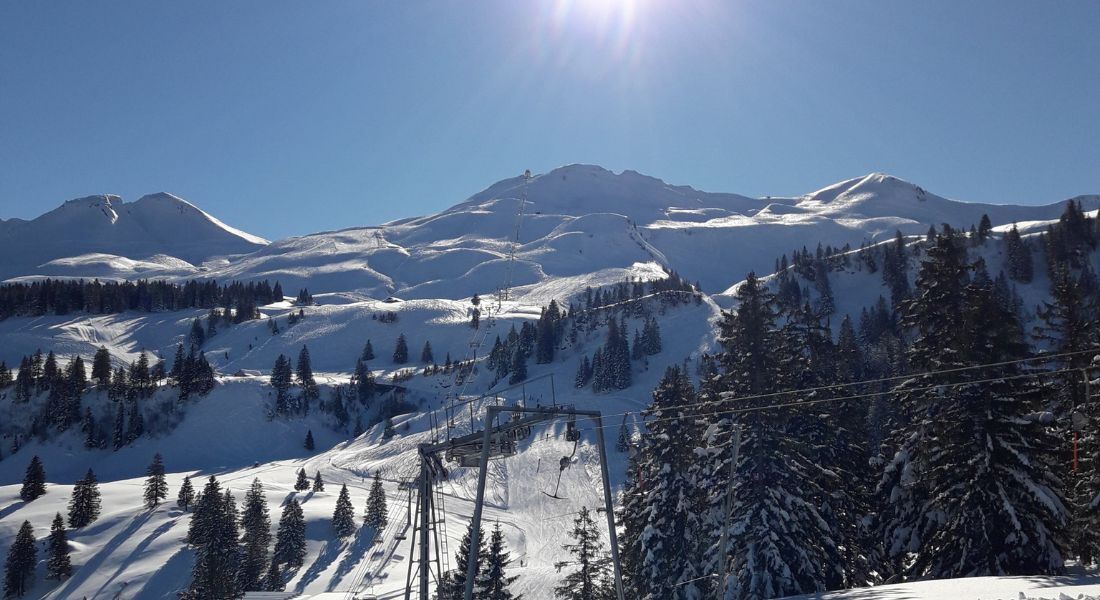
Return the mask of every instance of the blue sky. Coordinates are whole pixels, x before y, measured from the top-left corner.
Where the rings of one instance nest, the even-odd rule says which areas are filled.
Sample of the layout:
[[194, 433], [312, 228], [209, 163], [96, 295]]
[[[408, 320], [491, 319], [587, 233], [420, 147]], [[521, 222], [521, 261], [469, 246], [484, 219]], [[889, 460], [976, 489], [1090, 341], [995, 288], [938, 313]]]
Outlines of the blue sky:
[[854, 1], [551, 0], [470, 2], [50, 2], [7, 0], [0, 7], [0, 217], [31, 218], [73, 197], [116, 192], [130, 201], [145, 193], [170, 190], [232, 224], [270, 238], [386, 221], [445, 208], [504, 177], [579, 162], [635, 170], [702, 189], [762, 196], [799, 194], [872, 171], [890, 172], [949, 198], [1006, 203], [1047, 203], [1100, 188], [1100, 2]]

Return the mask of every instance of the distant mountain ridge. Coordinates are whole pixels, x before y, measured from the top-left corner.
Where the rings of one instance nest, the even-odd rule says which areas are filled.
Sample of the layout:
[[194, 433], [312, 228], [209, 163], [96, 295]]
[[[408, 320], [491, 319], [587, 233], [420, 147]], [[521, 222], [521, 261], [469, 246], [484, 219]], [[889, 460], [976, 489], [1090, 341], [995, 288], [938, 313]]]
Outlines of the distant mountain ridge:
[[152, 257], [167, 257], [196, 266], [215, 256], [250, 253], [266, 245], [268, 241], [227, 225], [187, 201], [167, 193], [145, 195], [135, 202], [125, 202], [117, 195], [95, 195], [67, 201], [59, 207], [32, 220], [13, 219], [0, 221], [0, 251], [5, 257], [0, 276], [7, 277], [38, 274], [37, 268], [59, 259], [77, 263], [76, 258], [96, 254], [143, 260]]
[[[777, 256], [803, 246], [859, 244], [892, 236], [896, 230], [910, 235], [944, 223], [966, 228], [988, 213], [995, 225], [1057, 219], [1065, 202], [1036, 206], [978, 204], [946, 199], [891, 175], [874, 173], [840, 182], [799, 197], [752, 198], [736, 194], [704, 192], [631, 171], [616, 173], [595, 165], [573, 164], [526, 179], [522, 176], [502, 180], [442, 212], [369, 227], [355, 227], [268, 242], [228, 226], [182, 199], [158, 193], [127, 204], [115, 196], [93, 196], [72, 201], [32, 221], [0, 221], [0, 251], [13, 258], [0, 269], [0, 277], [202, 278], [281, 281], [287, 289], [306, 287], [315, 292], [355, 292], [376, 296], [459, 298], [491, 291], [509, 279], [514, 286], [532, 285], [559, 278], [650, 263], [675, 270], [713, 293], [741, 280], [747, 271], [770, 272]], [[1100, 196], [1080, 196], [1086, 210], [1100, 208]]]

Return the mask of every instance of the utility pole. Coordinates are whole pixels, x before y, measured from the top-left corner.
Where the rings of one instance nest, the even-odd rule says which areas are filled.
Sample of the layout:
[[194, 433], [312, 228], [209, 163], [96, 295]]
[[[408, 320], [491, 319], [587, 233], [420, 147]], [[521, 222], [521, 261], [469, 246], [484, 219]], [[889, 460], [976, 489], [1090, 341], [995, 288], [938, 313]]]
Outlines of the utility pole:
[[719, 567], [717, 575], [719, 579], [719, 593], [718, 600], [725, 600], [728, 589], [728, 578], [727, 574], [729, 549], [729, 522], [732, 518], [734, 503], [733, 499], [735, 479], [741, 442], [742, 430], [740, 424], [735, 424], [732, 437], [732, 454], [728, 479], [724, 510], [725, 516], [722, 526], [719, 547]]

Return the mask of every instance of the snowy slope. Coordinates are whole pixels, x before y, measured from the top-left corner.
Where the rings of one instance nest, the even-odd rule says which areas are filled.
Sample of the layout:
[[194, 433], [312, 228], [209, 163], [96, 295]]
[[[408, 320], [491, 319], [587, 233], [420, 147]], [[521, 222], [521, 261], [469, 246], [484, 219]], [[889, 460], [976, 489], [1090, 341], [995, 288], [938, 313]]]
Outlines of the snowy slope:
[[[43, 274], [81, 276], [96, 275], [96, 265], [111, 260], [119, 261], [118, 269], [111, 276], [122, 276], [130, 265], [121, 259], [144, 260], [157, 256], [174, 257], [166, 267], [168, 272], [187, 270], [214, 256], [250, 253], [267, 244], [265, 240], [230, 227], [184, 200], [166, 193], [146, 195], [131, 204], [114, 195], [91, 196], [68, 201], [58, 208], [30, 221], [15, 219], [0, 221], [0, 252], [6, 257], [0, 271], [0, 278]], [[75, 259], [90, 254], [98, 255], [99, 262]], [[55, 261], [40, 270], [38, 266]]]
[[[309, 343], [324, 398], [329, 384], [344, 382], [365, 338], [370, 335], [379, 358], [374, 364], [380, 376], [393, 367], [386, 359], [398, 330], [406, 332], [413, 356], [423, 340], [430, 339], [437, 355], [461, 356], [471, 336], [462, 303], [448, 300], [421, 300], [390, 304], [341, 297], [307, 310], [305, 320], [273, 338], [261, 320], [222, 331], [211, 341], [212, 362], [224, 348], [235, 359], [218, 367], [224, 373], [243, 367], [265, 369], [264, 377], [226, 377], [210, 396], [195, 401], [173, 433], [140, 440], [117, 452], [83, 450], [78, 432], [44, 444], [33, 442], [0, 461], [0, 547], [6, 545], [24, 519], [29, 519], [42, 537], [55, 511], [65, 512], [72, 483], [91, 466], [98, 474], [104, 496], [104, 515], [91, 526], [71, 533], [75, 576], [60, 585], [38, 579], [34, 597], [60, 598], [81, 597], [170, 598], [188, 582], [192, 555], [182, 544], [189, 518], [169, 504], [150, 512], [140, 505], [141, 476], [154, 451], [163, 453], [173, 497], [184, 474], [192, 474], [196, 484], [212, 473], [240, 499], [254, 476], [263, 480], [275, 521], [282, 504], [293, 496], [302, 501], [307, 520], [308, 556], [287, 587], [308, 594], [355, 590], [379, 593], [404, 588], [409, 550], [401, 544], [383, 561], [367, 530], [344, 542], [332, 538], [329, 523], [341, 482], [348, 484], [358, 516], [362, 516], [372, 472], [383, 469], [392, 525], [383, 536], [388, 543], [407, 516], [408, 493], [397, 484], [415, 473], [417, 444], [439, 438], [428, 412], [396, 418], [397, 437], [383, 444], [378, 425], [357, 439], [333, 431], [319, 412], [304, 419], [270, 420], [263, 418], [272, 398], [265, 374], [277, 352], [295, 352], [301, 343]], [[559, 457], [572, 454], [573, 445], [562, 438], [563, 423], [536, 429], [516, 457], [492, 465], [485, 522], [501, 522], [517, 562], [518, 587], [530, 600], [542, 600], [560, 577], [552, 563], [565, 558], [566, 527], [579, 507], [600, 504], [598, 463], [593, 424], [581, 422], [582, 439], [570, 468], [562, 476], [559, 501], [545, 496], [555, 486]], [[604, 433], [612, 446], [626, 411], [632, 424], [665, 366], [711, 349], [716, 306], [707, 302], [670, 307], [661, 319], [665, 349], [635, 374], [636, 386], [622, 393], [597, 395], [571, 387], [578, 360], [603, 341], [602, 331], [590, 333], [552, 365], [530, 365], [531, 380], [554, 372], [555, 387], [545, 378], [501, 395], [504, 402], [548, 403], [552, 398], [605, 412]], [[116, 328], [99, 339], [120, 350], [137, 347], [138, 340], [163, 348], [184, 331], [193, 312], [183, 311], [154, 322], [10, 319], [0, 327], [22, 321], [27, 339], [1, 329], [0, 336], [26, 349], [57, 335], [90, 349], [92, 330]], [[475, 479], [471, 469], [455, 468], [443, 486], [447, 505], [447, 535], [453, 550], [471, 514]], [[410, 401], [428, 411], [444, 406], [451, 378], [418, 376], [407, 382]], [[33, 453], [42, 457], [50, 484], [47, 495], [27, 505], [16, 498], [23, 469]], [[508, 303], [488, 333], [490, 338], [538, 315], [538, 306], [521, 299]], [[601, 280], [564, 277], [551, 288], [531, 287], [523, 295], [535, 299], [573, 293]], [[304, 466], [310, 475], [319, 470], [328, 485], [325, 493], [294, 493], [291, 488], [296, 471]], [[621, 486], [627, 456], [611, 451], [612, 485]], [[389, 326], [368, 318], [372, 311], [384, 308], [398, 312], [398, 322]], [[483, 372], [464, 390], [467, 395], [488, 391], [491, 374]], [[470, 412], [462, 411], [455, 418], [455, 434], [470, 432]], [[306, 430], [312, 429], [319, 451], [310, 454], [300, 447]], [[608, 281], [619, 281], [619, 273], [604, 273]], [[472, 411], [480, 419], [481, 403]], [[440, 411], [433, 419], [446, 422]], [[275, 315], [276, 306], [262, 309]], [[35, 332], [41, 326], [54, 333]], [[266, 336], [256, 345], [255, 334]]]

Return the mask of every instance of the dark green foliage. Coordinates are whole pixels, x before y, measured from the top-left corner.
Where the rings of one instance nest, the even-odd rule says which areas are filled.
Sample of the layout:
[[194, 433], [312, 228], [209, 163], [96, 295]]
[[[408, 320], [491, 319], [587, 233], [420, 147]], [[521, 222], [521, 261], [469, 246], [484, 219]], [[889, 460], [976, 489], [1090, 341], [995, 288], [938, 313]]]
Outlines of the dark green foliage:
[[228, 489], [223, 492], [215, 477], [211, 476], [197, 500], [186, 540], [195, 550], [195, 562], [193, 567], [191, 584], [182, 597], [186, 599], [231, 598], [239, 596], [241, 592], [239, 574], [241, 556], [239, 542], [236, 504]]
[[276, 360], [270, 376], [270, 383], [275, 390], [276, 394], [276, 398], [274, 410], [275, 414], [284, 416], [290, 413], [291, 409], [289, 391], [291, 384], [292, 374], [289, 361], [286, 357], [280, 354]]
[[4, 597], [23, 597], [32, 585], [37, 561], [37, 545], [32, 526], [29, 521], [24, 521], [15, 538], [9, 550], [5, 564]]
[[523, 596], [513, 594], [509, 588], [517, 580], [519, 576], [509, 576], [506, 571], [513, 561], [505, 543], [504, 535], [499, 523], [494, 526], [489, 542], [488, 556], [483, 559], [484, 564], [481, 568], [483, 582], [482, 591], [478, 598], [486, 600], [522, 600]]
[[177, 505], [181, 510], [186, 511], [191, 509], [195, 499], [195, 492], [189, 476], [186, 476], [182, 483], [177, 496]]
[[402, 332], [397, 339], [392, 359], [393, 363], [398, 364], [406, 364], [408, 361], [408, 348], [407, 341], [404, 334]]
[[297, 380], [302, 389], [302, 401], [304, 406], [308, 406], [319, 397], [319, 393], [317, 385], [313, 375], [310, 357], [307, 347], [303, 345], [298, 358], [296, 374]]
[[308, 451], [313, 451], [315, 448], [315, 443], [313, 437], [312, 430], [308, 430], [304, 443], [304, 448]]
[[[445, 574], [439, 585], [437, 600], [463, 600], [470, 558], [471, 538], [471, 528], [467, 526], [467, 530], [460, 542], [460, 546], [456, 553], [454, 565], [451, 571]], [[485, 598], [485, 561], [481, 560], [478, 565], [478, 572], [475, 577], [474, 588], [474, 598]], [[478, 556], [482, 557], [486, 556], [486, 546], [485, 537], [482, 531], [479, 535]]]
[[313, 479], [311, 488], [313, 492], [323, 492], [325, 488], [324, 487], [324, 483], [321, 475], [319, 471], [317, 471]]
[[386, 497], [381, 478], [380, 471], [376, 471], [373, 478], [372, 483], [367, 502], [364, 520], [364, 526], [373, 529], [378, 536], [386, 526], [388, 522], [388, 513]]
[[571, 571], [554, 590], [556, 598], [563, 600], [602, 600], [610, 596], [608, 588], [609, 578], [609, 563], [604, 544], [601, 539], [601, 534], [587, 507], [582, 507], [576, 519], [571, 534], [573, 542], [562, 546], [573, 556], [573, 560], [561, 565], [571, 567]]
[[306, 547], [304, 514], [300, 505], [296, 499], [291, 499], [285, 506], [279, 522], [272, 562], [293, 568], [301, 566], [305, 557]]
[[145, 503], [148, 508], [155, 508], [159, 503], [167, 498], [168, 490], [162, 456], [158, 453], [154, 455], [153, 460], [147, 468], [146, 473], [146, 480], [144, 486], [144, 499]]
[[309, 490], [310, 486], [310, 482], [308, 477], [304, 468], [301, 468], [297, 473], [296, 481], [294, 485], [294, 489], [299, 492]]
[[257, 477], [252, 483], [245, 497], [243, 511], [241, 517], [241, 556], [238, 576], [239, 588], [243, 591], [262, 591], [264, 587], [264, 574], [269, 564], [269, 547], [271, 543], [270, 520], [268, 507], [262, 483]]
[[46, 478], [43, 466], [41, 461], [37, 455], [34, 455], [27, 467], [20, 492], [20, 498], [27, 502], [31, 502], [46, 493]]
[[56, 513], [52, 523], [47, 546], [47, 571], [46, 578], [61, 580], [72, 574], [72, 567], [70, 557], [70, 551], [67, 538], [64, 521], [60, 513]]
[[355, 533], [356, 527], [355, 523], [354, 510], [346, 484], [341, 487], [332, 519], [332, 524], [335, 535], [339, 538], [344, 538], [349, 537]]
[[434, 357], [431, 346], [430, 341], [426, 341], [421, 354], [421, 362], [426, 364], [430, 364], [434, 363]]
[[68, 511], [68, 522], [70, 527], [81, 528], [97, 520], [100, 514], [101, 506], [101, 499], [97, 480], [93, 471], [89, 469], [84, 478], [76, 482], [70, 499]]

